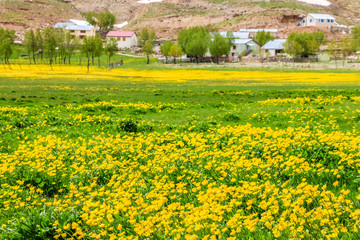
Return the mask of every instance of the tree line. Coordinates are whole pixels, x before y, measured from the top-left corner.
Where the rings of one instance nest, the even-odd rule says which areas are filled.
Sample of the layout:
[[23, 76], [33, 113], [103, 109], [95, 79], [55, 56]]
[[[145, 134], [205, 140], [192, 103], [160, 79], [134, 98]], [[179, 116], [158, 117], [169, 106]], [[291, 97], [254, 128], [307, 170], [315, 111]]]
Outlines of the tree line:
[[[87, 68], [89, 69], [90, 64], [95, 64], [95, 59], [96, 57], [100, 68], [100, 57], [105, 54], [108, 58], [108, 63], [118, 49], [116, 39], [107, 39], [104, 43], [99, 35], [91, 36], [85, 36], [82, 40], [77, 36], [72, 35], [70, 31], [62, 29], [46, 28], [42, 30], [38, 29], [36, 31], [30, 30], [25, 33], [23, 44], [28, 54], [29, 64], [36, 64], [38, 60], [44, 61], [44, 56], [51, 67], [53, 63], [64, 64], [71, 64], [71, 59], [75, 52], [79, 53], [87, 59]], [[82, 60], [80, 56], [79, 61], [80, 65]]]
[[[204, 56], [208, 51], [213, 59], [219, 64], [220, 57], [229, 55], [231, 47], [234, 45], [235, 38], [233, 32], [227, 32], [225, 37], [219, 33], [214, 29], [208, 26], [202, 27], [196, 26], [194, 27], [184, 28], [178, 32], [177, 43], [173, 43], [169, 41], [164, 42], [160, 49], [162, 53], [165, 57], [167, 62], [169, 57], [173, 57], [175, 63], [177, 58], [185, 54], [189, 57], [191, 62], [195, 59], [195, 63], [199, 63], [199, 59]], [[269, 41], [275, 39], [271, 34], [267, 32], [261, 31], [255, 36], [255, 40], [262, 46]]]

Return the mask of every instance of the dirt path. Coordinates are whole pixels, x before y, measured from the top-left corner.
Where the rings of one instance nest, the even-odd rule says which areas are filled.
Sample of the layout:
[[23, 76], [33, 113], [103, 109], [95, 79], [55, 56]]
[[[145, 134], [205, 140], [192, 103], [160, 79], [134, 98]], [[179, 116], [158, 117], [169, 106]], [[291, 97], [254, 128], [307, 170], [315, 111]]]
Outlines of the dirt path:
[[118, 55], [126, 56], [130, 57], [141, 58], [146, 58], [144, 56], [140, 56], [128, 54], [120, 53], [115, 53]]

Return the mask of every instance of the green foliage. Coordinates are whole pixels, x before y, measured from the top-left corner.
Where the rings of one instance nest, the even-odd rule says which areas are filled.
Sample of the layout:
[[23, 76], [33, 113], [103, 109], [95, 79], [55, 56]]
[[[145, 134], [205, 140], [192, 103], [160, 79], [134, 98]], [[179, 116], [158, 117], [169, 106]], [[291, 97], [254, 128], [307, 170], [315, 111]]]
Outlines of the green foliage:
[[270, 32], [261, 31], [257, 33], [255, 37], [255, 40], [259, 43], [261, 47], [265, 45], [268, 42], [272, 40], [274, 40], [274, 38], [271, 34]]
[[339, 42], [334, 40], [332, 40], [330, 44], [328, 46], [328, 50], [329, 54], [335, 61], [336, 66], [337, 68], [337, 64], [336, 60], [341, 56], [341, 47]]
[[100, 28], [100, 31], [107, 31], [112, 29], [116, 21], [116, 19], [115, 15], [108, 11], [104, 12], [102, 12], [98, 14], [97, 19], [98, 17], [98, 24]]
[[29, 55], [29, 60], [31, 65], [31, 55], [35, 65], [36, 63], [35, 56], [35, 52], [37, 51], [39, 47], [38, 46], [36, 37], [34, 31], [31, 29], [25, 33], [24, 37], [24, 41], [23, 43]]
[[173, 57], [174, 59], [174, 64], [176, 64], [176, 58], [182, 56], [184, 53], [180, 45], [176, 44], [175, 44], [171, 46], [169, 53], [169, 55]]
[[115, 54], [115, 53], [118, 49], [117, 44], [117, 42], [115, 38], [107, 38], [105, 43], [104, 50], [105, 53], [108, 57], [108, 65], [110, 62], [111, 57]]
[[311, 33], [298, 33], [294, 32], [289, 35], [286, 43], [285, 44], [285, 52], [287, 52], [290, 56], [295, 57], [308, 57], [315, 54], [319, 51], [321, 45], [325, 43], [327, 40], [326, 36], [323, 32], [319, 31]]
[[209, 41], [211, 37], [207, 28], [203, 27], [197, 27], [199, 26], [195, 27], [185, 28], [178, 32], [178, 42], [186, 54], [190, 57], [194, 57], [196, 58], [196, 62], [198, 62], [198, 58], [204, 56], [208, 49]]
[[0, 27], [0, 58], [2, 58], [3, 59], [5, 63], [9, 64], [10, 63], [9, 60], [12, 53], [13, 52], [12, 45], [14, 41], [15, 37], [15, 33], [13, 30], [5, 29]]
[[55, 57], [56, 50], [57, 44], [56, 37], [53, 29], [51, 28], [45, 28], [43, 32], [44, 44], [44, 51], [46, 56], [48, 57], [50, 66], [52, 65], [54, 57]]
[[97, 15], [94, 11], [90, 11], [86, 13], [85, 18], [86, 16], [86, 21], [92, 25], [95, 26], [97, 24], [98, 20], [97, 18], [98, 14]]
[[116, 23], [116, 19], [115, 15], [108, 11], [104, 12], [101, 12], [97, 13], [93, 11], [89, 11], [86, 15], [86, 21], [92, 25], [97, 25], [100, 27], [100, 31], [103, 32], [109, 31], [109, 30], [113, 29], [114, 24]]
[[217, 58], [217, 62], [219, 65], [219, 57], [223, 56], [224, 55], [228, 55], [230, 51], [230, 49], [229, 40], [228, 40], [220, 35], [221, 34], [217, 33], [214, 35], [214, 39], [209, 43], [209, 49], [211, 56], [215, 57]]
[[142, 50], [142, 52], [146, 54], [147, 58], [147, 64], [151, 63], [150, 62], [149, 55], [153, 54], [154, 53], [153, 46], [153, 41], [150, 39], [146, 41], [145, 45], [143, 45]]
[[166, 58], [167, 59], [170, 54], [170, 50], [173, 45], [173, 43], [169, 41], [167, 41], [163, 43], [164, 44], [160, 46], [160, 49], [162, 53]]
[[81, 47], [81, 52], [87, 59], [87, 68], [89, 72], [90, 60], [95, 56], [96, 46], [96, 41], [94, 36], [89, 36], [91, 37], [84, 37], [82, 46]]
[[147, 28], [142, 28], [142, 29], [139, 35], [138, 42], [140, 46], [144, 46], [148, 41], [151, 41], [153, 44], [156, 40], [156, 38], [157, 38], [154, 30], [149, 31], [149, 29]]

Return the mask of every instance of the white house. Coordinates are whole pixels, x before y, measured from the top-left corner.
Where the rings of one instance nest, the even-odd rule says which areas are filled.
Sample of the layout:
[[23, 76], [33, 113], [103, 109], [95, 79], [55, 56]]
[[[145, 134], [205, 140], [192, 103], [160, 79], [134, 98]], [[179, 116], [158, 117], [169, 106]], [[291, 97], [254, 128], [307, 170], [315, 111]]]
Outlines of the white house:
[[277, 56], [281, 53], [283, 52], [284, 48], [284, 44], [286, 41], [286, 39], [275, 39], [271, 41], [270, 41], [264, 45], [261, 49], [263, 50], [263, 57], [268, 57], [268, 56], [272, 57]]
[[118, 44], [118, 48], [120, 49], [127, 48], [131, 48], [138, 45], [136, 33], [131, 31], [110, 31], [106, 36], [106, 38], [115, 38]]
[[63, 22], [57, 23], [54, 25], [55, 30], [57, 28], [61, 28], [65, 30], [69, 30], [72, 35], [80, 37], [80, 39], [83, 39], [86, 35], [87, 37], [91, 36], [95, 36], [96, 32], [96, 28], [92, 25], [87, 22], [82, 20], [77, 20], [71, 19], [67, 22]]
[[[254, 56], [259, 54], [260, 48], [260, 46], [255, 40], [251, 39], [234, 39], [233, 41], [233, 45], [231, 46], [229, 56], [235, 57], [234, 58], [234, 60], [238, 60], [239, 58], [242, 54], [246, 55], [250, 54], [254, 55]], [[209, 51], [209, 49], [205, 55], [205, 57], [210, 57], [211, 55]]]
[[335, 18], [328, 14], [319, 14], [309, 13], [306, 17], [299, 22], [299, 25], [302, 26], [308, 26], [325, 27], [329, 27], [337, 25], [336, 21], [335, 23]]

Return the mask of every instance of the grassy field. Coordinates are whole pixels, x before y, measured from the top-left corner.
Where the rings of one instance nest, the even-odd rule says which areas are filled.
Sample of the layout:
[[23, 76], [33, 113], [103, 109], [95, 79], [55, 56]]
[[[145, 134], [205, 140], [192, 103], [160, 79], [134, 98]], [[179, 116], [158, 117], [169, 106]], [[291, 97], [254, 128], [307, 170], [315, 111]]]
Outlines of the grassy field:
[[133, 65], [111, 70], [92, 67], [88, 73], [85, 66], [39, 65], [14, 64], [1, 69], [0, 86], [0, 239], [274, 239], [359, 239], [360, 211], [359, 175], [360, 157], [360, 109], [360, 73], [340, 71], [309, 71], [287, 72], [276, 69], [269, 71], [238, 70], [233, 68], [179, 69], [160, 65], [144, 66], [143, 59], [127, 58]]

